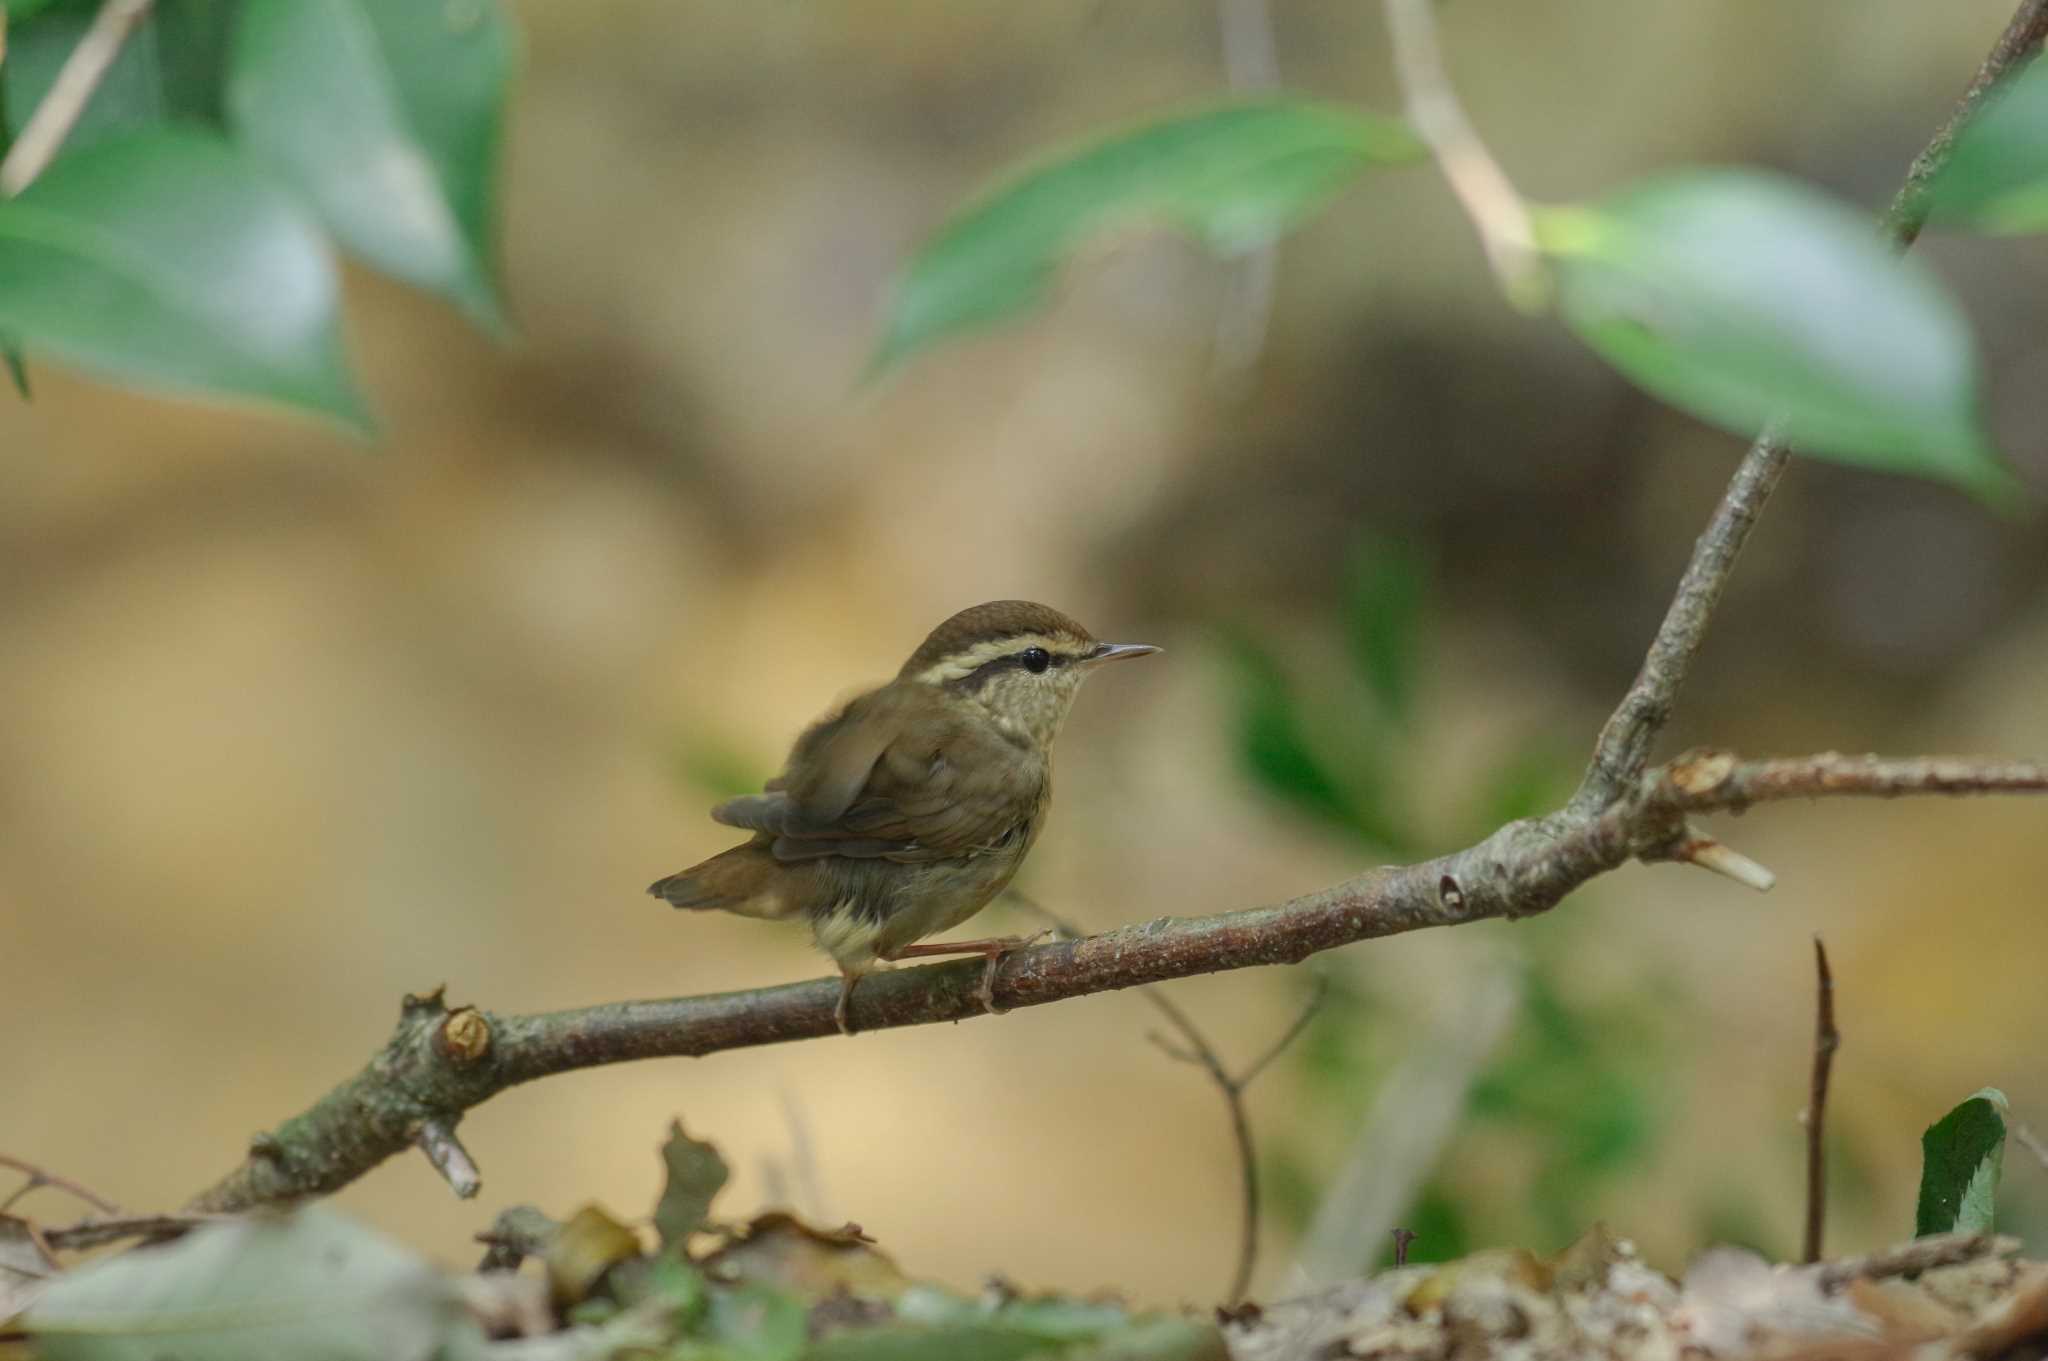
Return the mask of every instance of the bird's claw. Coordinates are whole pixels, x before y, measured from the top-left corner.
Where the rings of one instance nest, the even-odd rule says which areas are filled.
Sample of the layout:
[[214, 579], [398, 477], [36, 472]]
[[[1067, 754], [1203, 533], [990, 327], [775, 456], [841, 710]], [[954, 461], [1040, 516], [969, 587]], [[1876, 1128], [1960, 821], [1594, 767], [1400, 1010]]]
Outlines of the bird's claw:
[[987, 953], [984, 971], [975, 995], [982, 1004], [986, 1014], [995, 1015], [1006, 1014], [1009, 1009], [997, 1005], [994, 999], [994, 986], [1000, 967], [1010, 953], [1026, 948], [1051, 934], [1050, 929], [1043, 929], [1028, 937], [1017, 937], [1004, 941]]
[[842, 1035], [852, 1036], [855, 1032], [850, 1019], [850, 1003], [859, 975], [851, 972], [844, 972], [839, 996], [834, 1009], [834, 1018], [838, 1029]]

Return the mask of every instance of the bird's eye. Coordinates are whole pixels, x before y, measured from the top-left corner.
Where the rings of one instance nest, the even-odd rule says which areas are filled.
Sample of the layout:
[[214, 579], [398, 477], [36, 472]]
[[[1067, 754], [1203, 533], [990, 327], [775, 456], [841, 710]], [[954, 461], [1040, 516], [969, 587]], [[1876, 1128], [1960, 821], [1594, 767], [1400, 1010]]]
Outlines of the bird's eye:
[[1030, 673], [1037, 674], [1045, 672], [1051, 664], [1051, 656], [1046, 649], [1039, 647], [1031, 647], [1018, 654], [1022, 665]]

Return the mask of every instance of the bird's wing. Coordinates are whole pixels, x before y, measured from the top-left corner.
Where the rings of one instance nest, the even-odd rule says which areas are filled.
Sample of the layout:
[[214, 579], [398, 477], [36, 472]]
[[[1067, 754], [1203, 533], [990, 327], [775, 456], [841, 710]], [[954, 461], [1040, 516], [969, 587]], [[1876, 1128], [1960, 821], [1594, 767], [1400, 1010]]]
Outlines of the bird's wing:
[[805, 734], [792, 757], [783, 790], [731, 801], [713, 812], [720, 821], [772, 834], [774, 854], [783, 861], [834, 856], [915, 861], [952, 858], [1005, 845], [1036, 808], [1044, 773], [1040, 756], [1013, 743], [992, 726], [933, 709], [929, 697], [891, 689], [857, 699], [846, 712]]
[[801, 735], [783, 772], [766, 782], [763, 793], [730, 799], [712, 808], [711, 817], [722, 824], [777, 836], [829, 831], [864, 788], [873, 765], [903, 727], [902, 705], [889, 702], [884, 691], [858, 697], [840, 711], [813, 725]]

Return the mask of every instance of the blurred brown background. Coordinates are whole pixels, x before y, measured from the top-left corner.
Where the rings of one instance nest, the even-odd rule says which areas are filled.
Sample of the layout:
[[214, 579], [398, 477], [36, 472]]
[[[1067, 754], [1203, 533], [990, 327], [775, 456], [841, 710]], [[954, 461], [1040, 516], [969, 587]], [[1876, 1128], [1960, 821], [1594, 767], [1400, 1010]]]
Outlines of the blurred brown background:
[[[144, 400], [42, 368], [35, 404], [0, 406], [0, 1143], [142, 1209], [176, 1204], [369, 1055], [410, 989], [514, 1011], [757, 985], [821, 972], [800, 932], [664, 911], [641, 888], [726, 842], [703, 813], [729, 783], [770, 774], [797, 727], [853, 684], [884, 677], [945, 613], [991, 596], [1037, 597], [1168, 654], [1091, 686], [1062, 742], [1060, 807], [1025, 876], [1031, 893], [1095, 926], [1272, 901], [1355, 871], [1373, 857], [1261, 792], [1236, 762], [1225, 637], [1250, 632], [1341, 722], [1341, 564], [1361, 532], [1413, 543], [1433, 564], [1421, 706], [1401, 753], [1403, 818], [1431, 853], [1468, 836], [1472, 791], [1531, 749], [1568, 774], [1628, 676], [1740, 446], [1634, 395], [1549, 323], [1516, 317], [1494, 296], [1473, 238], [1428, 169], [1373, 178], [1279, 250], [1269, 316], [1244, 272], [1170, 239], [1127, 243], [1073, 270], [1048, 315], [929, 355], [875, 391], [855, 384], [890, 270], [963, 194], [1021, 153], [1224, 87], [1226, 3], [728, 5], [590, 0], [519, 5], [530, 48], [504, 174], [508, 287], [522, 339], [498, 351], [427, 299], [353, 275], [351, 340], [386, 433], [374, 448], [281, 418]], [[1985, 1082], [2048, 1123], [2044, 808], [2036, 802], [1774, 808], [1731, 829], [1781, 880], [1768, 898], [1677, 868], [1617, 874], [1542, 921], [1376, 943], [1324, 962], [1356, 998], [1357, 1064], [1330, 1034], [1262, 1079], [1253, 1104], [1277, 1183], [1260, 1288], [1283, 1288], [1299, 1230], [1384, 1079], [1530, 960], [1612, 1048], [1656, 1134], [1574, 1194], [1563, 1218], [1607, 1217], [1669, 1266], [1718, 1233], [1794, 1247], [1813, 933], [1828, 934], [1841, 986], [1839, 1249], [1906, 1234], [1922, 1126]], [[775, 1198], [864, 1224], [914, 1272], [1205, 1300], [1228, 1278], [1237, 1176], [1215, 1093], [1144, 1041], [1155, 1017], [1132, 996], [1107, 996], [989, 1022], [610, 1069], [513, 1091], [465, 1121], [486, 1189], [458, 1203], [418, 1157], [385, 1166], [340, 1201], [450, 1260], [507, 1203], [641, 1213], [656, 1190], [655, 1144], [675, 1113], [734, 1161], [731, 1214]], [[1460, 1], [1444, 35], [1473, 115], [1527, 193], [1562, 200], [1677, 162], [1761, 162], [1876, 206], [1961, 89], [2006, 16], [1998, 0]], [[1944, 489], [1798, 463], [1740, 573], [1669, 745], [2048, 753], [2048, 558], [2037, 518], [2000, 522]], [[1988, 354], [1993, 426], [2023, 479], [2048, 492], [2048, 260], [2038, 243], [1930, 240], [1926, 251], [1967, 300]], [[1553, 1248], [1560, 1217], [1529, 1211], [1538, 1129], [1500, 1122], [1457, 1134], [1435, 1176], [1474, 1240]], [[1274, 0], [1273, 49], [1288, 87], [1394, 108], [1375, 6]], [[1260, 1049], [1300, 997], [1299, 970], [1176, 986], [1233, 1055]], [[2014, 1151], [2007, 1201], [2042, 1250], [2046, 1175]]]

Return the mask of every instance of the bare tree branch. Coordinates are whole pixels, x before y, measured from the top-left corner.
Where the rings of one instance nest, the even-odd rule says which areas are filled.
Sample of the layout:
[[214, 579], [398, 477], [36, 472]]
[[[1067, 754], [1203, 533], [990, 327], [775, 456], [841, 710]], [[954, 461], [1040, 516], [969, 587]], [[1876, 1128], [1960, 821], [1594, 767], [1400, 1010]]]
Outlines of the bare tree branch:
[[[1672, 602], [1634, 682], [1603, 729], [1572, 809], [1584, 813], [1601, 808], [1642, 772], [1692, 666], [1738, 556], [1790, 456], [1790, 448], [1767, 430], [1749, 449], [1695, 549]], [[1949, 117], [1909, 167], [1904, 183], [1879, 221], [1882, 232], [1901, 251], [1915, 243], [1925, 222], [1928, 187], [1950, 154], [1955, 138], [1995, 86], [2033, 58], [2048, 38], [2048, 0], [2023, 0]]]
[[66, 60], [51, 87], [0, 164], [0, 194], [14, 195], [34, 180], [51, 161], [80, 118], [133, 29], [149, 14], [153, 0], [105, 0], [87, 31]]
[[1826, 1105], [1833, 1058], [1841, 1040], [1834, 1020], [1834, 984], [1824, 944], [1817, 934], [1814, 943], [1817, 984], [1815, 1038], [1813, 1048], [1809, 1105], [1803, 1115], [1807, 1147], [1807, 1196], [1803, 1262], [1816, 1263], [1822, 1256], [1826, 1199], [1824, 1131]]
[[1575, 812], [1588, 813], [1606, 805], [1645, 768], [1650, 750], [1670, 717], [1671, 709], [1697, 655], [1738, 556], [1790, 456], [1789, 448], [1767, 434], [1750, 447], [1699, 540], [1672, 602], [1634, 682], [1601, 731], [1587, 772], [1571, 806]]
[[[2048, 791], [2048, 767], [1929, 758], [1893, 761], [1832, 755], [1743, 762], [1724, 752], [1698, 752], [1642, 777], [1630, 794], [1593, 818], [1550, 817], [1513, 822], [1466, 850], [1412, 865], [1381, 868], [1277, 906], [1185, 919], [1165, 918], [1087, 938], [1036, 945], [1009, 956], [993, 991], [1005, 1010], [1217, 971], [1300, 961], [1326, 949], [1415, 930], [1542, 913], [1586, 881], [1632, 860], [1673, 860], [1684, 844], [1686, 815], [1806, 796]], [[566, 1071], [645, 1058], [688, 1056], [836, 1034], [836, 978], [748, 991], [614, 1004], [527, 1016], [502, 1016], [468, 1007], [449, 1012], [437, 993], [406, 999], [396, 1033], [365, 1069], [305, 1112], [257, 1139], [242, 1166], [193, 1201], [192, 1210], [218, 1212], [330, 1193], [411, 1144], [423, 1123], [450, 1120], [509, 1087]], [[866, 980], [852, 1004], [859, 1032], [982, 1016], [979, 960], [879, 972]], [[460, 1047], [442, 1038], [458, 1022], [474, 1034]]]

